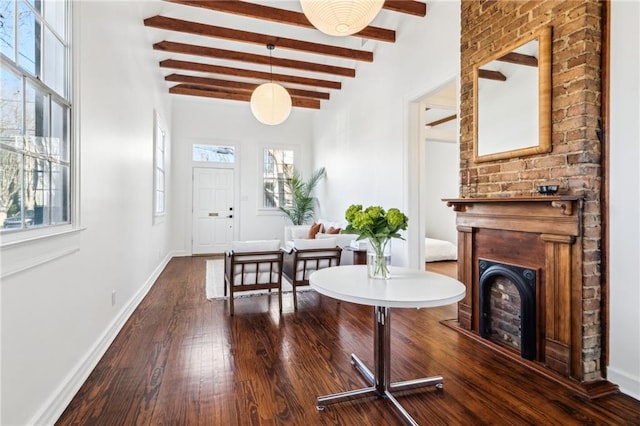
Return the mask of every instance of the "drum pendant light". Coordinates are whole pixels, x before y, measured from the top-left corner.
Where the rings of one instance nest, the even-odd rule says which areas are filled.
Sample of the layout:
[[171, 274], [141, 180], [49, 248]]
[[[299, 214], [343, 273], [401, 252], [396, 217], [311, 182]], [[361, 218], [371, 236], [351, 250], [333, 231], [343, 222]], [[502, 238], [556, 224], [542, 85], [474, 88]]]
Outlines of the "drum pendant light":
[[[290, 95], [284, 87], [271, 81], [260, 85], [252, 93], [250, 101], [251, 110], [255, 118], [262, 123], [268, 125], [276, 125], [280, 124], [286, 120], [290, 114], [292, 107], [292, 101]], [[272, 44], [268, 44], [267, 48], [270, 54], [270, 74], [272, 77], [271, 51], [276, 47]]]
[[346, 36], [354, 34], [360, 31], [369, 25], [377, 15], [384, 4], [384, 0], [300, 0], [301, 5], [303, 12], [307, 18], [317, 29], [326, 34], [334, 36]]

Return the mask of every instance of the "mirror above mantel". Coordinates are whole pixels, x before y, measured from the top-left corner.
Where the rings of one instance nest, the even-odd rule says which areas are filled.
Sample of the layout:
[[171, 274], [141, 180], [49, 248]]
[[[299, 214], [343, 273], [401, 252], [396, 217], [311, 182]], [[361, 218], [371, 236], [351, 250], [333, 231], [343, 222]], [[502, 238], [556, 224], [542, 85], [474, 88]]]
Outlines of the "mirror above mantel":
[[474, 161], [481, 162], [519, 157], [549, 152], [551, 148], [551, 27], [546, 27], [504, 48], [482, 62], [474, 66], [473, 84], [474, 110]]

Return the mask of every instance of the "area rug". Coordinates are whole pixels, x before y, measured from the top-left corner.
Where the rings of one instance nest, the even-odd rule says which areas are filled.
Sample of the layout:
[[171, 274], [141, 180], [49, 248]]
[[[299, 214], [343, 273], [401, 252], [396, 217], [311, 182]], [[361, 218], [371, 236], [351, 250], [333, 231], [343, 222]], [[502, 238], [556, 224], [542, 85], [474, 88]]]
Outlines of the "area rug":
[[[206, 260], [206, 298], [212, 300], [222, 300], [227, 298], [229, 296], [224, 296], [224, 259]], [[256, 290], [254, 291], [244, 291], [236, 294], [234, 298], [250, 297], [264, 295], [268, 294], [268, 290]], [[283, 294], [292, 292], [292, 284], [283, 276], [282, 281], [282, 290]], [[314, 290], [310, 286], [298, 287], [298, 292]]]

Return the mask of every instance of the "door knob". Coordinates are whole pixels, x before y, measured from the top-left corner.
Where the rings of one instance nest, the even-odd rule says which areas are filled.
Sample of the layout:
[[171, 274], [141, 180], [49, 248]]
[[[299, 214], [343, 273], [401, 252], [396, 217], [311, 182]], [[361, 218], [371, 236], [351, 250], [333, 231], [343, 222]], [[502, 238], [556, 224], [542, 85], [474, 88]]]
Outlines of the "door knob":
[[227, 218], [233, 218], [233, 215], [228, 215]]

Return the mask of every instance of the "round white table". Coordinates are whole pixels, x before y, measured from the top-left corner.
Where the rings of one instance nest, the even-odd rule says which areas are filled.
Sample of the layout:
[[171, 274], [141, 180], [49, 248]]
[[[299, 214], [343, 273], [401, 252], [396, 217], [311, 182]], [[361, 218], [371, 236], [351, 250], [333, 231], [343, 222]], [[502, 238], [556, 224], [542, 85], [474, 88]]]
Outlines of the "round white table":
[[441, 306], [454, 303], [464, 298], [466, 290], [462, 283], [452, 278], [437, 273], [393, 266], [390, 269], [391, 276], [388, 280], [368, 278], [366, 265], [332, 267], [319, 270], [310, 275], [309, 280], [311, 287], [321, 294], [340, 300], [374, 307], [374, 369], [373, 374], [355, 354], [350, 355], [352, 363], [372, 386], [356, 390], [318, 397], [317, 402], [317, 410], [322, 410], [329, 404], [371, 396], [379, 396], [388, 400], [409, 425], [418, 425], [415, 421], [398, 402], [392, 393], [428, 386], [442, 387], [443, 380], [442, 375], [393, 383], [390, 382], [390, 352], [391, 308], [421, 308]]

